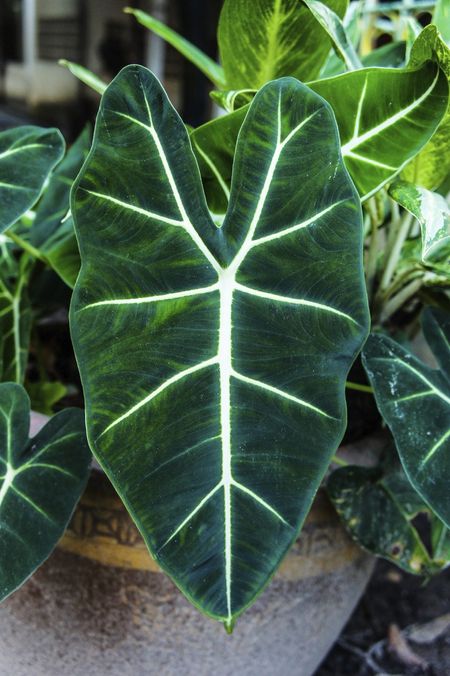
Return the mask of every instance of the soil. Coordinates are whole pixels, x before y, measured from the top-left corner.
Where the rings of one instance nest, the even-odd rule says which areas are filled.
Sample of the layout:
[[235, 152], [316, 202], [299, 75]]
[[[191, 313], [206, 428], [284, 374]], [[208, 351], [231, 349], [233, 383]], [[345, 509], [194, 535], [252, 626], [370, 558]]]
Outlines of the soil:
[[379, 560], [372, 578], [361, 600], [338, 640], [314, 676], [372, 676], [376, 674], [383, 676], [393, 675], [398, 676], [450, 676], [450, 568], [425, 583], [422, 578], [405, 573], [387, 562]]

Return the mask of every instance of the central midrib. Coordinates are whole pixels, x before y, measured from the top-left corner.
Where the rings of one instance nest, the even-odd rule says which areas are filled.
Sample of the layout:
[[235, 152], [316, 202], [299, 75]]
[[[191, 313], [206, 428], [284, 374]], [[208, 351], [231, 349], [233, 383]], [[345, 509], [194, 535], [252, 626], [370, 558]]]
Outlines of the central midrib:
[[235, 279], [234, 269], [228, 268], [222, 270], [219, 274], [220, 302], [220, 312], [218, 358], [220, 374], [220, 418], [222, 441], [222, 481], [224, 492], [224, 520], [225, 542], [224, 550], [225, 560], [225, 571], [227, 610], [227, 623], [230, 624], [232, 619], [231, 596], [231, 486], [232, 479], [231, 462], [232, 457], [231, 444], [231, 413], [230, 381], [232, 370], [232, 304]]

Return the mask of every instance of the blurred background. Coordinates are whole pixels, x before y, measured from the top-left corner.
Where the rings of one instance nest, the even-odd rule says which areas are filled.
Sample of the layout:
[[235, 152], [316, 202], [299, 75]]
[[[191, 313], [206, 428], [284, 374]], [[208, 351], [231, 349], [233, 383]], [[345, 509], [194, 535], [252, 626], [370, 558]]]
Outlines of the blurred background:
[[187, 123], [197, 126], [205, 121], [210, 113], [209, 87], [206, 78], [169, 46], [138, 24], [134, 17], [123, 13], [125, 4], [145, 11], [168, 24], [211, 56], [216, 57], [217, 47], [215, 33], [222, 0], [137, 0], [128, 3], [124, 0], [0, 0], [0, 129], [26, 123], [58, 126], [68, 141], [73, 139], [87, 120], [93, 120], [98, 104], [98, 95], [83, 85], [66, 69], [57, 63], [60, 58], [81, 64], [94, 72], [107, 82], [127, 63], [140, 63], [150, 68], [163, 80], [173, 102]]

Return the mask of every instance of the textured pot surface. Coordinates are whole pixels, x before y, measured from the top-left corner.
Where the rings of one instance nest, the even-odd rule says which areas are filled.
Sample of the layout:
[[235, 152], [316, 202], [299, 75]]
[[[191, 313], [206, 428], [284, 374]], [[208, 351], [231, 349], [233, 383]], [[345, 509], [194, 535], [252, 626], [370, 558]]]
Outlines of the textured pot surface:
[[190, 605], [150, 558], [134, 526], [104, 477], [96, 472], [59, 548], [22, 589], [5, 601], [0, 610], [0, 675], [5, 676], [116, 676], [191, 676], [274, 676], [307, 676], [314, 671], [339, 633], [362, 592], [372, 570], [372, 560], [349, 540], [323, 494], [319, 494], [298, 541], [286, 558], [272, 582], [254, 605], [238, 622], [233, 635], [228, 636], [220, 624], [204, 617]]

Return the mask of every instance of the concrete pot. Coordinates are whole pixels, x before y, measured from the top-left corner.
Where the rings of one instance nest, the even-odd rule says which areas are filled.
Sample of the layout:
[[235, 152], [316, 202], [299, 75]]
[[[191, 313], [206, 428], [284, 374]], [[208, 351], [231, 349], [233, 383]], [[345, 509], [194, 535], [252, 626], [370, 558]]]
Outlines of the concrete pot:
[[271, 583], [255, 604], [238, 622], [233, 635], [228, 636], [220, 624], [204, 617], [190, 605], [149, 556], [139, 534], [105, 476], [95, 470], [68, 530], [53, 555], [22, 588], [5, 601], [0, 610], [0, 676], [7, 676], [170, 676], [308, 676], [313, 673], [337, 637], [363, 591], [373, 567], [373, 560], [349, 539], [324, 494], [319, 492], [299, 539], [285, 559]]

